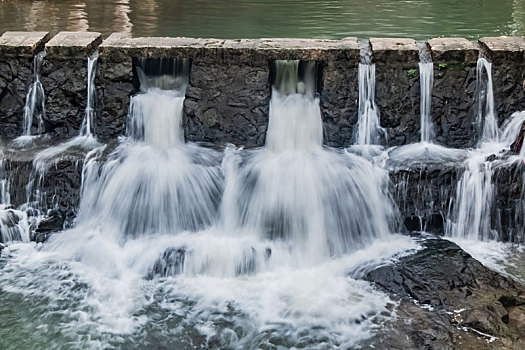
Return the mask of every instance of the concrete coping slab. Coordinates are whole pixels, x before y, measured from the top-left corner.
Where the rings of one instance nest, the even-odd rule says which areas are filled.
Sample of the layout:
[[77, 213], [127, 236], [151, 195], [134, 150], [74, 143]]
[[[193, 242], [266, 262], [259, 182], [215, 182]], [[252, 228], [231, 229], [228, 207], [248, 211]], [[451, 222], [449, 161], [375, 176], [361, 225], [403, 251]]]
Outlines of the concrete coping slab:
[[49, 41], [46, 45], [47, 56], [63, 58], [85, 58], [90, 55], [95, 51], [102, 41], [102, 34], [97, 32], [60, 32]]
[[208, 47], [240, 49], [262, 49], [266, 48], [277, 49], [334, 49], [349, 48], [358, 49], [357, 38], [345, 38], [341, 40], [311, 39], [279, 38], [245, 39], [209, 39], [181, 37], [148, 37], [132, 38], [123, 33], [112, 33], [101, 45], [101, 47], [147, 48], [166, 47]]
[[29, 32], [7, 31], [0, 38], [0, 51], [3, 55], [10, 56], [20, 56], [25, 57], [32, 56], [43, 49], [45, 43], [49, 40], [50, 36], [48, 32]]
[[525, 51], [525, 38], [519, 37], [512, 37], [502, 36], [500, 37], [484, 37], [479, 39], [479, 42], [486, 47], [489, 51], [493, 52], [502, 51], [508, 52]]
[[427, 44], [431, 51], [433, 60], [435, 62], [457, 61], [462, 62], [476, 62], [479, 55], [479, 45], [464, 38], [435, 38], [429, 40]]
[[406, 62], [408, 63], [419, 62], [419, 51], [415, 39], [403, 38], [371, 38], [370, 43], [372, 51], [372, 59], [375, 63], [379, 61], [384, 63], [393, 62]]
[[263, 59], [298, 59], [313, 60], [326, 58], [337, 53], [356, 51], [351, 55], [358, 56], [358, 47], [357, 38], [346, 38], [342, 40], [271, 38], [265, 39], [209, 39], [178, 37], [167, 37], [133, 38], [120, 33], [113, 33], [100, 46], [102, 56], [106, 53], [114, 57], [118, 57], [116, 50], [125, 50], [129, 54], [133, 56], [158, 57], [170, 55], [195, 59], [209, 59], [244, 60], [248, 63], [252, 59], [258, 60]]
[[483, 55], [496, 65], [505, 65], [510, 63], [515, 64], [525, 64], [525, 38], [519, 37], [509, 37], [503, 36], [501, 37], [488, 37], [480, 38], [479, 41]]

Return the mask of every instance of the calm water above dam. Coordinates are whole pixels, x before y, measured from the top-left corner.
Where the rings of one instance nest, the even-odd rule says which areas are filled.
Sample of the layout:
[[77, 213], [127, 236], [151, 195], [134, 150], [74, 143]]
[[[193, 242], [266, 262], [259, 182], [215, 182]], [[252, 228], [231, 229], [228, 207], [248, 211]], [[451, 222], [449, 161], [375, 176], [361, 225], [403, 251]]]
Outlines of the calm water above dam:
[[0, 33], [9, 30], [49, 30], [53, 32], [65, 30], [75, 31], [82, 30], [98, 31], [107, 34], [117, 31], [129, 32], [134, 36], [176, 36], [234, 38], [282, 37], [328, 38], [337, 39], [353, 35], [361, 38], [376, 37], [411, 37], [419, 39], [442, 36], [459, 36], [474, 39], [484, 36], [515, 35], [525, 35], [525, 0], [503, 0], [499, 1], [477, 0], [372, 0], [368, 1], [356, 0], [234, 0], [226, 1], [192, 0], [172, 1], [168, 0], [60, 1], [4, 1], [0, 2]]

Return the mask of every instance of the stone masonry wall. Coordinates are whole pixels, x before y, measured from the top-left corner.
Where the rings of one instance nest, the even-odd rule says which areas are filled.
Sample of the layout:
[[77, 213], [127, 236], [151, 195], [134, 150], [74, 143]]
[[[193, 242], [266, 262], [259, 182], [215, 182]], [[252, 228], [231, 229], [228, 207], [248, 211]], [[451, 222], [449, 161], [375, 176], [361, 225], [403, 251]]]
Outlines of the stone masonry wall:
[[453, 38], [449, 39], [440, 38], [428, 40], [427, 45], [431, 51], [434, 68], [434, 82], [432, 98], [432, 112], [436, 141], [449, 147], [462, 148], [474, 146], [478, 140], [477, 130], [475, 126], [477, 110], [476, 97], [476, 64], [479, 54], [477, 44], [461, 38]]
[[60, 138], [78, 135], [86, 106], [87, 94], [87, 60], [94, 52], [102, 40], [100, 33], [84, 32], [61, 32], [51, 39], [46, 45], [46, 53], [41, 70], [41, 80], [46, 96], [46, 114], [44, 119], [45, 133], [51, 133]]
[[415, 41], [411, 39], [394, 39], [372, 38], [370, 42], [372, 50], [372, 60], [376, 67], [376, 103], [380, 111], [380, 122], [387, 132], [387, 145], [394, 146], [402, 145], [419, 141], [419, 103], [420, 93], [419, 77], [417, 73], [419, 58], [419, 51]]
[[[20, 135], [25, 96], [33, 74], [33, 56], [45, 47], [47, 53], [42, 64], [41, 79], [46, 95], [45, 131], [53, 141], [77, 135], [83, 118], [87, 95], [87, 58], [98, 49], [99, 55], [96, 79], [95, 132], [100, 141], [113, 143], [125, 130], [130, 96], [138, 92], [132, 62], [133, 58], [189, 58], [191, 62], [190, 78], [185, 100], [183, 120], [185, 136], [188, 141], [222, 144], [229, 142], [247, 147], [263, 146], [265, 138], [271, 93], [270, 66], [275, 59], [316, 61], [320, 69], [318, 90], [324, 128], [324, 141], [327, 146], [342, 147], [350, 145], [357, 121], [358, 97], [358, 67], [360, 52], [356, 37], [339, 40], [275, 39], [224, 40], [180, 38], [130, 38], [116, 32], [103, 42], [99, 33], [61, 32], [50, 40], [46, 32], [23, 33], [9, 32], [0, 37], [0, 135], [5, 142]], [[476, 115], [476, 60], [480, 54], [493, 63], [493, 76], [496, 107], [500, 124], [515, 111], [525, 110], [525, 39], [509, 37], [479, 39], [478, 43], [459, 38], [450, 39], [442, 38], [429, 40], [426, 44], [434, 61], [434, 85], [432, 97], [432, 114], [438, 143], [451, 147], [466, 148], [477, 144]], [[376, 102], [379, 107], [381, 124], [388, 132], [385, 146], [402, 145], [419, 141], [419, 107], [420, 95], [419, 72], [419, 49], [413, 39], [370, 39], [372, 61], [376, 66]], [[445, 214], [459, 175], [455, 169], [443, 169], [439, 166], [392, 172], [393, 191], [403, 217], [421, 216], [428, 221]], [[523, 234], [517, 231], [522, 225], [521, 213], [524, 209], [513, 209], [521, 201], [523, 180], [518, 170], [511, 177], [502, 170], [497, 176], [496, 211], [492, 220], [493, 226], [509, 232], [509, 241]], [[74, 216], [80, 190], [80, 172], [76, 162], [61, 162], [44, 184], [47, 193], [58, 194], [60, 209], [67, 218]], [[22, 162], [5, 163], [18, 193], [13, 196], [14, 203], [25, 203], [24, 187], [32, 166], [30, 158]]]
[[[132, 38], [116, 33], [103, 41], [99, 33], [61, 32], [45, 45], [47, 54], [42, 65], [41, 79], [46, 95], [45, 132], [61, 138], [76, 135], [83, 117], [86, 100], [87, 58], [98, 48], [100, 52], [96, 81], [97, 89], [95, 131], [100, 140], [114, 139], [124, 133], [130, 97], [135, 92], [132, 57], [166, 57], [191, 59], [190, 80], [186, 95], [183, 120], [186, 140], [216, 143], [233, 143], [250, 147], [263, 145], [267, 128], [269, 104], [271, 94], [270, 67], [272, 60], [293, 59], [317, 61], [320, 68], [319, 96], [324, 128], [325, 144], [337, 147], [350, 146], [357, 121], [358, 97], [357, 66], [359, 62], [359, 50], [356, 37], [337, 40], [291, 39], [252, 39], [230, 40], [179, 38]], [[459, 38], [431, 39], [426, 43], [434, 61], [434, 83], [432, 106], [437, 142], [450, 147], [468, 148], [477, 142], [475, 123], [477, 110], [475, 65], [479, 52], [493, 62], [493, 72], [496, 107], [501, 124], [513, 112], [525, 109], [525, 39], [516, 37], [481, 38], [478, 44]], [[372, 61], [376, 66], [376, 101], [381, 113], [381, 124], [389, 135], [384, 145], [401, 145], [419, 141], [419, 50], [413, 39], [386, 39], [374, 38], [370, 40]], [[32, 75], [32, 58], [48, 39], [47, 33], [20, 33], [7, 32], [0, 41], [0, 134], [9, 139], [20, 135], [23, 104]]]
[[35, 54], [43, 50], [44, 44], [49, 38], [48, 32], [6, 32], [0, 38], [0, 136], [5, 137], [15, 137], [21, 134], [22, 126], [22, 118], [26, 95], [29, 87], [33, 79], [33, 59]]

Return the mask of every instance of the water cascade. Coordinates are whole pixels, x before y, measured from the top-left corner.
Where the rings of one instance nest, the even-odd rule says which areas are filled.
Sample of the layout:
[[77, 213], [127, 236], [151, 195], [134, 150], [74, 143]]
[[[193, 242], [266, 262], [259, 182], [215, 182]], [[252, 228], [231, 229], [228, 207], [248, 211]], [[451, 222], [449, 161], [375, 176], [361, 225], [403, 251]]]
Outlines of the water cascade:
[[492, 64], [484, 58], [479, 58], [477, 62], [476, 72], [477, 80], [477, 92], [478, 108], [477, 121], [481, 135], [480, 142], [485, 142], [496, 141], [498, 138], [498, 123], [495, 108], [493, 87], [492, 78]]
[[[499, 133], [495, 111], [492, 78], [492, 65], [484, 58], [478, 58], [476, 72], [477, 76], [478, 110], [477, 123], [481, 132], [479, 147], [470, 152], [469, 158], [465, 161], [465, 170], [458, 183], [456, 197], [452, 207], [447, 226], [447, 235], [458, 238], [464, 238], [482, 240], [497, 239], [497, 232], [491, 228], [491, 212], [494, 194], [493, 175], [493, 164], [485, 159], [490, 155], [500, 153], [503, 147], [509, 147], [513, 140], [503, 139], [498, 139]], [[505, 136], [509, 133], [504, 131], [506, 127], [502, 127]], [[520, 129], [516, 125], [515, 129]]]
[[[521, 125], [525, 120], [525, 113], [514, 113], [500, 129], [492, 134], [499, 135], [498, 139], [482, 143], [480, 147], [469, 152], [469, 156], [464, 165], [465, 169], [457, 187], [455, 200], [452, 205], [446, 229], [446, 236], [475, 240], [486, 241], [498, 238], [498, 232], [491, 227], [491, 217], [495, 191], [493, 179], [495, 165], [509, 166], [516, 161], [522, 161], [523, 157], [517, 156], [504, 160], [494, 162], [486, 159], [492, 155], [500, 155], [508, 149], [517, 136]], [[490, 95], [486, 99], [494, 99]]]
[[[325, 346], [347, 348], [370, 336], [391, 314], [395, 303], [368, 283], [353, 279], [404, 251], [417, 246], [410, 238], [392, 234], [397, 226], [395, 210], [388, 192], [388, 173], [364, 158], [347, 152], [323, 147], [321, 113], [315, 90], [315, 62], [276, 62], [266, 145], [260, 149], [244, 150], [231, 145], [221, 152], [185, 142], [182, 127], [182, 109], [186, 77], [148, 71], [148, 64], [140, 66], [141, 93], [131, 97], [126, 135], [112, 154], [106, 156], [99, 147], [88, 154], [84, 166], [80, 206], [75, 227], [53, 236], [40, 250], [29, 251], [14, 247], [10, 251], [12, 264], [4, 268], [0, 280], [8, 278], [14, 281], [13, 292], [28, 293], [40, 288], [51, 296], [63, 289], [62, 298], [87, 301], [69, 306], [75, 316], [86, 303], [91, 308], [86, 314], [90, 334], [72, 339], [80, 347], [89, 348], [101, 343], [106, 347], [140, 344], [149, 348], [151, 343], [139, 335], [152, 324], [147, 310], [152, 307], [163, 322], [175, 325], [168, 334], [162, 329], [152, 330], [156, 337], [172, 347], [258, 348], [267, 344], [279, 344], [285, 348]], [[35, 269], [38, 282], [12, 278], [23, 268]], [[75, 330], [79, 323], [67, 315], [60, 315], [62, 323]], [[83, 281], [79, 288], [64, 288], [75, 280]], [[63, 273], [49, 274], [57, 263]], [[69, 339], [67, 333], [57, 337]]]
[[[186, 230], [194, 231], [207, 226], [216, 220], [216, 215], [222, 184], [217, 161], [212, 152], [192, 152], [192, 145], [185, 147], [182, 129], [182, 110], [184, 98], [185, 84], [175, 90], [164, 90], [158, 87], [148, 87], [144, 92], [131, 97], [129, 115], [127, 123], [127, 140], [120, 145], [103, 167], [99, 169], [88, 163], [81, 206], [78, 220], [93, 221], [87, 218], [97, 218], [99, 225], [114, 226], [121, 238], [168, 233], [174, 234]], [[163, 85], [158, 81], [157, 86]]]
[[360, 63], [358, 69], [359, 98], [358, 115], [358, 120], [357, 129], [355, 135], [355, 143], [359, 145], [364, 145], [379, 144], [382, 137], [386, 136], [386, 132], [380, 125], [380, 119], [379, 110], [375, 102], [375, 64], [366, 64]]
[[95, 79], [96, 73], [96, 66], [98, 58], [98, 51], [95, 51], [92, 56], [88, 58], [87, 73], [88, 71], [87, 80], [87, 99], [85, 113], [84, 118], [81, 125], [80, 132], [80, 136], [90, 137], [94, 137], [93, 127], [94, 121], [94, 115], [95, 111], [94, 106], [96, 95]]
[[16, 143], [24, 144], [31, 141], [32, 137], [32, 127], [34, 119], [38, 121], [37, 134], [42, 133], [44, 128], [43, 116], [45, 115], [45, 95], [44, 90], [40, 81], [40, 70], [43, 59], [45, 56], [45, 51], [42, 51], [35, 55], [33, 63], [33, 81], [28, 90], [23, 111], [23, 128], [22, 135], [16, 139]]
[[30, 227], [34, 220], [29, 220], [25, 211], [14, 209], [11, 204], [10, 187], [10, 183], [5, 171], [4, 160], [0, 160], [0, 250], [4, 245], [19, 241], [25, 242], [29, 242], [30, 238]]
[[420, 84], [420, 126], [421, 142], [431, 142], [434, 137], [434, 127], [433, 127], [431, 110], [432, 102], [433, 76], [433, 65], [432, 58], [426, 43], [422, 43], [419, 48], [419, 52], [420, 60], [419, 64]]

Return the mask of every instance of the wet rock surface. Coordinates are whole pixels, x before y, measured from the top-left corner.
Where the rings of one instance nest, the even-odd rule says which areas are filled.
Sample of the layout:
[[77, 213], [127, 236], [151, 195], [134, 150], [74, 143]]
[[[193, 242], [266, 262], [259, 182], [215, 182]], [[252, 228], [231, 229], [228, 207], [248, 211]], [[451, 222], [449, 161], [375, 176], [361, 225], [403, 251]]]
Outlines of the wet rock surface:
[[419, 231], [424, 230], [428, 232], [438, 233], [443, 231], [444, 219], [447, 215], [449, 210], [451, 200], [456, 196], [456, 190], [458, 181], [464, 171], [459, 164], [455, 166], [437, 165], [433, 165], [403, 169], [394, 169], [389, 174], [392, 183], [391, 192], [400, 212], [401, 217], [405, 220], [405, 226], [410, 231]]
[[523, 338], [525, 303], [525, 287], [485, 267], [454, 243], [443, 239], [429, 238], [422, 242], [423, 249], [409, 256], [400, 258], [395, 264], [380, 267], [368, 273], [364, 278], [400, 300], [400, 318], [391, 325], [396, 339], [391, 335], [379, 336], [372, 343], [385, 343], [389, 341], [400, 344], [389, 348], [462, 349], [519, 349], [525, 347], [525, 338]]
[[49, 209], [57, 209], [65, 222], [71, 222], [75, 217], [80, 199], [80, 194], [83, 158], [67, 157], [54, 160], [54, 164], [50, 166], [42, 178], [33, 168], [32, 161], [14, 160], [8, 160], [5, 165], [10, 175], [11, 185], [11, 202], [16, 207], [26, 203], [28, 199], [26, 191], [29, 185], [31, 189], [29, 199], [31, 201], [39, 201], [38, 208], [45, 211]]
[[444, 145], [455, 148], [465, 148], [474, 146], [477, 142], [478, 138], [478, 131], [475, 126], [477, 115], [477, 106], [475, 102], [476, 96], [476, 62], [467, 62], [435, 61], [434, 66], [434, 84], [432, 92], [432, 116], [436, 138], [437, 142]]
[[491, 216], [492, 228], [502, 235], [498, 238], [503, 241], [510, 242], [521, 243], [525, 241], [525, 234], [524, 230], [525, 224], [525, 163], [518, 161], [510, 165], [496, 164], [492, 179], [495, 189], [492, 214]]
[[387, 133], [386, 145], [395, 146], [416, 142], [420, 139], [419, 134], [420, 85], [418, 68], [419, 54], [415, 41], [411, 39], [395, 39], [371, 38], [370, 42], [372, 50], [372, 60], [376, 67], [376, 102], [380, 112], [380, 122], [382, 127], [386, 129]]

